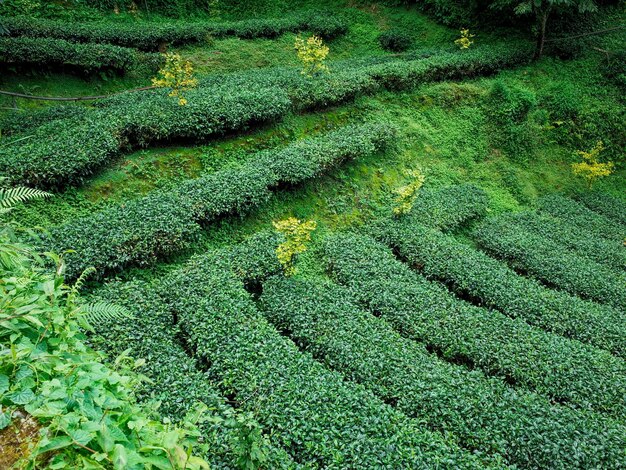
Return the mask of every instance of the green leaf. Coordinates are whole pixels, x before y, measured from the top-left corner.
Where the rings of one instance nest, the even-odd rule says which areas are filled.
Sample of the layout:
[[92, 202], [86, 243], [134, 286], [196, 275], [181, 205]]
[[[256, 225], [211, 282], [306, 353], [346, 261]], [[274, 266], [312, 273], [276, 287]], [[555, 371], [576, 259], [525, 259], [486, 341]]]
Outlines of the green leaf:
[[0, 413], [0, 430], [1, 430], [7, 427], [11, 422], [11, 416], [9, 412], [2, 412], [4, 413]]
[[17, 405], [25, 405], [33, 401], [36, 397], [31, 389], [25, 389], [7, 395], [7, 398], [13, 403]]
[[122, 444], [116, 444], [113, 453], [113, 462], [114, 468], [122, 470], [126, 468], [128, 462], [128, 458], [126, 450]]
[[4, 394], [9, 388], [9, 377], [3, 374], [0, 374], [0, 394]]

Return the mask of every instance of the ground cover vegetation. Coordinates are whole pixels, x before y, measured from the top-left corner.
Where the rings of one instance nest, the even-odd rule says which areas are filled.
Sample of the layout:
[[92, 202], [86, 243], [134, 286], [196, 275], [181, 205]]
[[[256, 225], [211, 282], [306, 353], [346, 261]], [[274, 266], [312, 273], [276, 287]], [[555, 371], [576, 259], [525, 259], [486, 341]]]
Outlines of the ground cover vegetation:
[[626, 218], [623, 5], [609, 1], [474, 1], [212, 0], [127, 0], [5, 0], [0, 6], [0, 468], [202, 469], [417, 468], [620, 469], [626, 467], [626, 323]]

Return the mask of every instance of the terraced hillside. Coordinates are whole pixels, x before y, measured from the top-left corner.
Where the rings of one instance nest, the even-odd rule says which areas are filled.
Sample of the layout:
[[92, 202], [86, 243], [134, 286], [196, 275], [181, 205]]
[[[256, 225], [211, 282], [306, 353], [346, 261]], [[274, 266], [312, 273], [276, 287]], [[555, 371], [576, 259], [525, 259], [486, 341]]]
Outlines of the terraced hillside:
[[[399, 6], [393, 2], [238, 2], [150, 1], [135, 7], [89, 0], [72, 6], [43, 1], [2, 17], [0, 93], [0, 290], [0, 468], [107, 468], [122, 469], [419, 468], [620, 469], [626, 467], [626, 205], [623, 51], [623, 6], [606, 4], [592, 14], [555, 5], [541, 58], [527, 22], [508, 11], [442, 1]], [[171, 60], [192, 63], [195, 83], [181, 90], [154, 86], [150, 79]], [[324, 71], [309, 74], [294, 50], [295, 39], [314, 36], [329, 48]], [[595, 172], [588, 181], [573, 171], [581, 161]]]

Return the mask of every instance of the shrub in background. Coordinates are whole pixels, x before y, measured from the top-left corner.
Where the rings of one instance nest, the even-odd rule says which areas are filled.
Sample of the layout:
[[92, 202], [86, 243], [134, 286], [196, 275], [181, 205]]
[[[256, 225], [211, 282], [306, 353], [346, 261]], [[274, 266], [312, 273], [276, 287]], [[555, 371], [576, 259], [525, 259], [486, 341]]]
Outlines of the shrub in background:
[[410, 48], [412, 44], [412, 37], [406, 32], [399, 29], [393, 29], [384, 32], [379, 35], [378, 40], [382, 48], [388, 51], [397, 52], [403, 52]]

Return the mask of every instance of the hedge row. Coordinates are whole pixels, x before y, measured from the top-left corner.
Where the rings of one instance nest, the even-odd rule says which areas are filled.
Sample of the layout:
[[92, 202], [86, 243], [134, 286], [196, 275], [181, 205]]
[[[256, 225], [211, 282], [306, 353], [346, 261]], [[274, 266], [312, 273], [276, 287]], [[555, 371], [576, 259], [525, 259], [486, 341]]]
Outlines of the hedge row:
[[486, 220], [473, 234], [482, 248], [507, 261], [513, 266], [526, 272], [546, 283], [587, 299], [591, 299], [626, 311], [626, 274], [616, 272], [600, 264], [568, 252], [559, 244], [539, 235], [523, 231], [509, 223], [508, 217], [497, 217]]
[[540, 211], [549, 214], [577, 227], [582, 231], [601, 237], [622, 242], [626, 236], [626, 226], [608, 218], [603, 215], [598, 213], [571, 199], [555, 194], [541, 198], [539, 201], [539, 207]]
[[442, 230], [452, 230], [464, 224], [470, 220], [483, 217], [487, 212], [489, 205], [489, 199], [484, 191], [471, 184], [462, 184], [445, 187], [435, 190], [426, 190], [421, 192], [415, 202], [410, 212], [403, 217], [404, 220], [409, 220]]
[[102, 22], [80, 23], [39, 18], [13, 17], [3, 19], [3, 24], [11, 36], [20, 36], [61, 39], [84, 43], [113, 44], [148, 51], [156, 51], [164, 44], [177, 45], [204, 42], [209, 36], [218, 37], [234, 36], [244, 38], [255, 38], [259, 37], [272, 38], [289, 31], [305, 30], [327, 39], [331, 39], [346, 33], [348, 28], [346, 22], [336, 15], [326, 15], [320, 12], [307, 12], [279, 18], [257, 19], [233, 22], [213, 23], [206, 22], [152, 23], [148, 22], [126, 23]]
[[596, 192], [589, 192], [578, 195], [576, 198], [577, 201], [583, 204], [590, 209], [614, 221], [622, 226], [626, 226], [626, 202], [617, 198], [604, 193]]
[[626, 269], [626, 252], [622, 241], [610, 240], [596, 236], [592, 233], [580, 230], [580, 228], [561, 219], [545, 214], [533, 212], [520, 212], [518, 213], [504, 214], [500, 216], [502, 224], [508, 224], [512, 230], [516, 229], [519, 233], [527, 233], [537, 235], [563, 247], [580, 257], [603, 264], [618, 271]]
[[217, 254], [195, 259], [169, 277], [160, 289], [165, 303], [178, 320], [180, 329], [193, 353], [205, 367], [207, 376], [219, 384], [222, 393], [235, 402], [240, 410], [252, 412], [261, 424], [287, 451], [298, 463], [307, 468], [485, 468], [477, 458], [462, 450], [449, 438], [421, 429], [420, 425], [381, 401], [361, 386], [349, 383], [339, 374], [328, 370], [309, 355], [301, 353], [292, 342], [278, 333], [261, 315], [241, 282], [232, 274], [230, 265]]
[[626, 327], [622, 314], [610, 307], [587, 301], [560, 291], [549, 289], [536, 281], [519, 275], [503, 263], [438, 231], [413, 223], [387, 221], [379, 224], [376, 237], [390, 246], [405, 260], [429, 277], [443, 281], [457, 292], [467, 295], [484, 306], [497, 309], [511, 317], [522, 319], [545, 330], [584, 342], [609, 351], [626, 359]]
[[164, 91], [152, 91], [145, 95], [141, 93], [125, 96], [128, 105], [114, 110], [101, 109], [92, 110], [85, 115], [52, 121], [37, 128], [31, 133], [32, 137], [0, 148], [0, 173], [7, 175], [13, 181], [32, 186], [60, 186], [69, 182], [79, 182], [103, 164], [118, 155], [124, 148], [140, 146], [155, 142], [176, 139], [199, 140], [237, 130], [243, 130], [256, 123], [271, 121], [283, 116], [289, 106], [289, 100], [282, 90], [265, 88], [250, 90], [216, 89], [200, 89], [188, 92], [189, 103], [182, 107]]
[[131, 264], [145, 266], [160, 258], [184, 249], [195, 239], [200, 230], [200, 223], [207, 223], [219, 216], [242, 212], [269, 199], [273, 188], [280, 184], [296, 184], [314, 177], [345, 160], [366, 156], [381, 150], [393, 138], [393, 129], [383, 124], [370, 123], [348, 126], [319, 137], [299, 141], [277, 151], [270, 150], [258, 152], [239, 168], [223, 170], [185, 183], [173, 189], [155, 191], [147, 196], [84, 218], [74, 220], [51, 231], [48, 248], [58, 253], [70, 249], [76, 252], [67, 255], [70, 276], [75, 276], [90, 265], [101, 271], [119, 270]]
[[407, 415], [427, 424], [429, 428], [455, 435], [463, 446], [486, 453], [499, 453], [510, 463], [523, 468], [565, 469], [622, 468], [626, 464], [624, 428], [596, 415], [576, 412], [566, 407], [551, 406], [549, 401], [531, 393], [513, 390], [495, 379], [487, 379], [480, 372], [449, 364], [426, 351], [424, 347], [399, 335], [386, 321], [361, 310], [353, 303], [347, 290], [336, 285], [274, 277], [264, 284], [260, 300], [263, 314], [281, 331], [286, 331], [295, 343], [331, 368], [341, 372], [348, 378], [363, 385]]
[[331, 74], [311, 79], [301, 74], [299, 68], [282, 68], [210, 77], [195, 90], [187, 93], [188, 106], [180, 106], [163, 91], [151, 91], [120, 95], [100, 102], [87, 121], [58, 120], [40, 127], [33, 133], [34, 137], [0, 149], [0, 173], [9, 177], [14, 183], [41, 186], [61, 185], [77, 182], [126, 148], [142, 144], [147, 145], [157, 140], [205, 138], [223, 130], [239, 130], [252, 121], [267, 121], [283, 116], [290, 110], [321, 108], [349, 101], [364, 93], [372, 93], [384, 87], [395, 89], [410, 88], [426, 81], [473, 77], [527, 61], [529, 56], [526, 47], [484, 47], [462, 53], [443, 53], [421, 59], [366, 63], [357, 67], [347, 64], [334, 66]]
[[142, 63], [156, 69], [162, 61], [162, 56], [158, 54], [142, 54], [132, 49], [106, 44], [79, 44], [60, 39], [44, 38], [16, 37], [18, 38], [0, 38], [0, 63], [20, 65], [35, 65], [45, 67], [66, 67], [70, 69], [91, 73], [104, 70], [111, 70], [122, 73]]
[[[22, 133], [26, 133], [52, 121], [56, 120], [74, 118], [82, 118], [88, 115], [90, 111], [87, 107], [79, 105], [59, 105], [40, 108], [19, 108], [8, 111], [0, 117], [0, 131], [3, 137], [11, 136]], [[6, 141], [5, 145], [10, 145]]]
[[[241, 418], [224, 400], [198, 367], [194, 359], [187, 354], [175, 336], [177, 328], [170, 313], [155, 290], [144, 283], [133, 281], [127, 283], [115, 282], [107, 285], [99, 290], [93, 300], [103, 300], [124, 306], [132, 313], [132, 317], [107, 322], [98, 326], [98, 331], [89, 338], [95, 348], [106, 353], [112, 361], [129, 349], [131, 357], [145, 360], [145, 364], [139, 371], [150, 380], [141, 383], [137, 393], [140, 400], [160, 403], [158, 410], [161, 416], [178, 422], [199, 403], [204, 403], [216, 419], [202, 424], [201, 428], [203, 441], [209, 447], [205, 457], [216, 468], [239, 468], [238, 460], [245, 449], [240, 440], [250, 431], [242, 427], [250, 424], [237, 421]], [[287, 453], [278, 446], [262, 441], [256, 443], [265, 457], [268, 468], [293, 469], [296, 465]]]
[[477, 307], [458, 299], [440, 285], [426, 280], [395, 258], [390, 250], [369, 237], [345, 234], [327, 237], [324, 250], [328, 269], [334, 278], [351, 289], [356, 297], [373, 312], [385, 318], [404, 336], [423, 342], [446, 359], [481, 368], [489, 374], [497, 375], [514, 384], [533, 389], [554, 399], [583, 409], [590, 409], [624, 419], [626, 415], [626, 397], [623, 392], [626, 386], [626, 363], [608, 353], [530, 326], [520, 319], [512, 319], [499, 312]]

